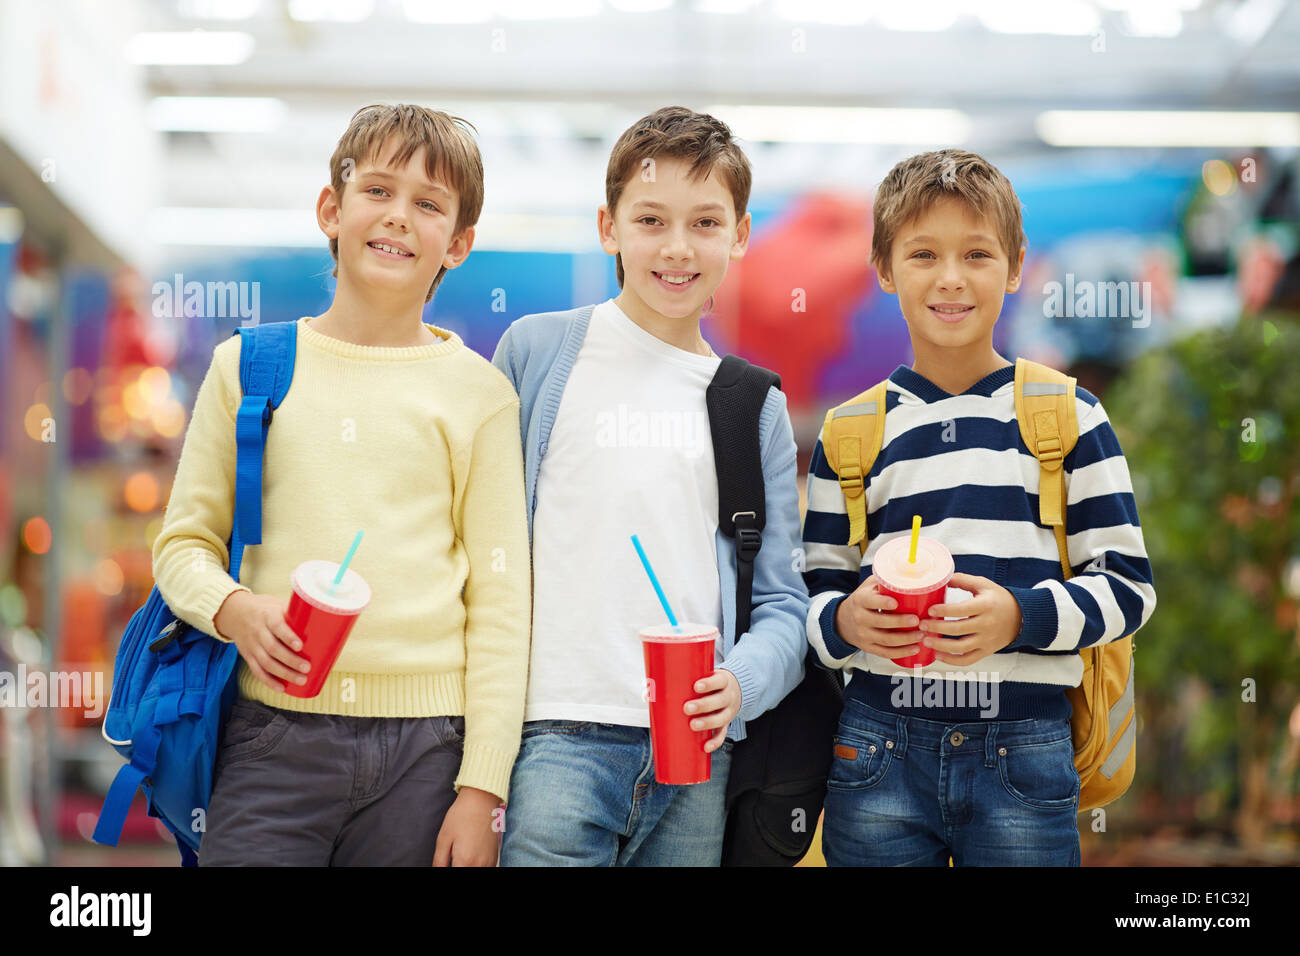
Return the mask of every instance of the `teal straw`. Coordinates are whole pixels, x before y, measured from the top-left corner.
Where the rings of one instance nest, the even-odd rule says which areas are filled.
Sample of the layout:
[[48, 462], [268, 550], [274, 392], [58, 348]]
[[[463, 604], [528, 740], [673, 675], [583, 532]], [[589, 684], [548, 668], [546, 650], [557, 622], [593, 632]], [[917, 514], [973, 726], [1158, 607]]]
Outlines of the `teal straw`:
[[348, 551], [346, 556], [329, 588], [329, 593], [332, 595], [338, 585], [342, 580], [351, 561], [361, 541], [364, 532], [359, 529]]
[[674, 628], [678, 628], [678, 622], [673, 612], [636, 534], [632, 534], [631, 540], [668, 618], [670, 623]]

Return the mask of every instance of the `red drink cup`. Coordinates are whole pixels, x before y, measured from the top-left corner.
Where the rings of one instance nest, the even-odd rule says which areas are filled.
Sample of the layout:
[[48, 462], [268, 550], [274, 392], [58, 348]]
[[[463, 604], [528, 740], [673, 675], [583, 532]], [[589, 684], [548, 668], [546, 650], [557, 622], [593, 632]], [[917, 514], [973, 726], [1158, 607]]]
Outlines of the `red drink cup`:
[[[898, 607], [891, 613], [916, 615], [919, 620], [925, 620], [931, 606], [943, 603], [947, 586], [954, 571], [954, 561], [945, 546], [931, 538], [919, 537], [915, 562], [909, 562], [910, 534], [893, 539], [880, 547], [872, 564], [872, 573], [878, 579], [880, 592], [896, 599]], [[916, 653], [907, 657], [894, 659], [894, 663], [903, 667], [921, 667], [931, 664], [935, 658], [934, 649], [921, 645]]]
[[710, 780], [711, 756], [703, 747], [715, 731], [696, 731], [689, 728], [690, 721], [700, 715], [686, 715], [683, 708], [687, 701], [701, 696], [694, 688], [695, 682], [712, 674], [715, 669], [715, 644], [718, 637], [717, 628], [709, 625], [681, 624], [677, 628], [667, 625], [644, 628], [640, 631], [643, 646], [650, 718], [650, 729], [656, 782], [668, 784], [694, 784]]
[[303, 686], [286, 680], [285, 693], [300, 698], [310, 698], [318, 695], [360, 613], [370, 602], [371, 592], [366, 582], [356, 571], [349, 568], [336, 588], [332, 592], [330, 587], [340, 567], [335, 561], [312, 560], [301, 563], [290, 576], [293, 588], [285, 623], [302, 639], [303, 647], [297, 653], [312, 664]]

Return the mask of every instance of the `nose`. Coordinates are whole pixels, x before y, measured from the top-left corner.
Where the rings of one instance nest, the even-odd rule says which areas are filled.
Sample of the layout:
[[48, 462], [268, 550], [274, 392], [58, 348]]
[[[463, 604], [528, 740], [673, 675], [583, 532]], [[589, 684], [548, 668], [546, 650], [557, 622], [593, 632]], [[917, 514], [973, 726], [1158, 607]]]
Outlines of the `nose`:
[[947, 291], [954, 291], [964, 289], [965, 282], [960, 260], [945, 259], [938, 280], [938, 288]]
[[666, 259], [673, 260], [690, 258], [691, 249], [686, 232], [680, 228], [673, 228], [666, 233], [661, 251], [661, 255]]
[[384, 223], [388, 227], [399, 226], [404, 232], [408, 230], [406, 218], [396, 211], [391, 211], [385, 216]]

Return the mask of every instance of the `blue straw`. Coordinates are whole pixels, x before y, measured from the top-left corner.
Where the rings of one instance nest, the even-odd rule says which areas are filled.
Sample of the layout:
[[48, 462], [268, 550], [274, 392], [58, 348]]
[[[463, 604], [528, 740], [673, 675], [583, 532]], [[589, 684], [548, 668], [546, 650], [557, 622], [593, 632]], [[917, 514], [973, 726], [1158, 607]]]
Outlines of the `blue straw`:
[[345, 573], [361, 541], [364, 532], [361, 530], [356, 534], [343, 562], [340, 566], [335, 578], [329, 588], [329, 593], [332, 595], [335, 589], [342, 580]]
[[643, 566], [665, 611], [670, 623], [674, 628], [678, 627], [678, 622], [673, 612], [636, 534], [632, 534], [631, 538]]

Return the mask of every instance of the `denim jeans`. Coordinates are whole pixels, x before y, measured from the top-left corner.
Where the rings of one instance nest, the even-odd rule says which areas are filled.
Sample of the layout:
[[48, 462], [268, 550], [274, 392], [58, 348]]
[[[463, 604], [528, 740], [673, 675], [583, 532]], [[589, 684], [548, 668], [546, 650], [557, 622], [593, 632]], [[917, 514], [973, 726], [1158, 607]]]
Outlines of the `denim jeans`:
[[1080, 852], [1076, 817], [1080, 783], [1074, 764], [1069, 720], [1034, 719], [953, 723], [889, 714], [848, 698], [838, 729], [823, 822], [823, 850], [828, 866], [947, 866], [950, 855], [955, 866], [1079, 866]]
[[712, 754], [710, 781], [691, 785], [669, 785], [656, 783], [648, 728], [569, 720], [541, 720], [524, 723], [520, 752], [514, 766], [505, 816], [500, 866], [719, 866], [725, 827], [725, 794], [733, 742], [728, 740]]

